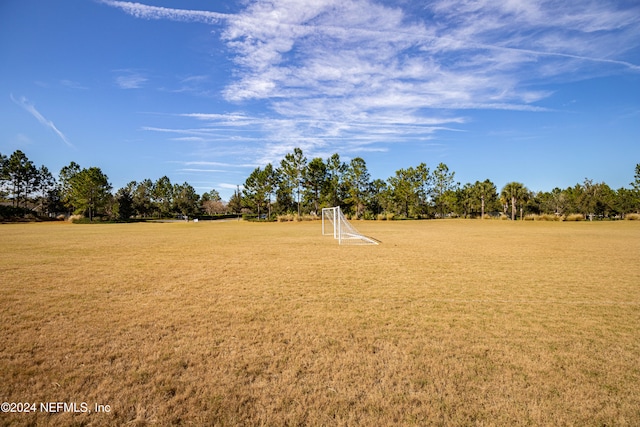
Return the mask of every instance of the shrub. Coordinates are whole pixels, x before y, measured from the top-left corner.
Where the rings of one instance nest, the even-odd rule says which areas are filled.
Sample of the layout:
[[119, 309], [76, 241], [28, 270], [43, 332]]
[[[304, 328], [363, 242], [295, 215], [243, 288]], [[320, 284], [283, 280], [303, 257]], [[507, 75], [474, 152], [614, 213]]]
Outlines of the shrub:
[[581, 214], [571, 214], [566, 216], [565, 221], [582, 221], [584, 220], [584, 216]]
[[376, 219], [380, 221], [389, 221], [394, 219], [395, 215], [394, 213], [382, 213], [377, 215]]
[[68, 220], [74, 224], [86, 224], [109, 223], [116, 223], [120, 221], [111, 220], [111, 219], [105, 216], [95, 216], [91, 219], [82, 215], [72, 215]]
[[540, 215], [527, 215], [524, 220], [545, 221], [562, 221], [563, 217], [557, 215], [551, 214], [544, 214]]
[[[254, 222], [270, 222], [274, 221], [273, 216], [270, 217], [265, 214], [261, 214], [258, 216], [257, 214], [249, 213], [243, 213], [241, 218], [245, 221]], [[234, 218], [237, 216], [233, 215], [223, 215], [225, 216], [220, 216], [223, 217]]]
[[198, 219], [203, 220], [211, 220], [230, 219], [235, 219], [239, 216], [236, 214], [213, 214], [211, 215], [200, 215], [199, 214]]
[[295, 221], [295, 216], [291, 214], [283, 214], [277, 216], [277, 222], [284, 222]]
[[14, 219], [35, 218], [34, 212], [30, 209], [19, 207], [15, 207], [3, 205], [0, 205], [0, 217], [3, 219]]
[[629, 214], [625, 215], [625, 219], [628, 220], [632, 221], [636, 220], [640, 220], [640, 214], [634, 213]]

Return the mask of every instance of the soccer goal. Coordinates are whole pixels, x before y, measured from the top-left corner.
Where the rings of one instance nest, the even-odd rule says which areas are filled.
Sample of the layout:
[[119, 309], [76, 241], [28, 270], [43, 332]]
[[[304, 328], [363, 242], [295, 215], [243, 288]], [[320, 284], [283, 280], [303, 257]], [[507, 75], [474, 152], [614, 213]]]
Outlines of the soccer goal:
[[330, 208], [322, 208], [322, 235], [333, 235], [340, 245], [346, 244], [355, 245], [376, 245], [379, 243], [375, 239], [368, 237], [358, 232], [342, 213], [340, 207], [334, 207]]

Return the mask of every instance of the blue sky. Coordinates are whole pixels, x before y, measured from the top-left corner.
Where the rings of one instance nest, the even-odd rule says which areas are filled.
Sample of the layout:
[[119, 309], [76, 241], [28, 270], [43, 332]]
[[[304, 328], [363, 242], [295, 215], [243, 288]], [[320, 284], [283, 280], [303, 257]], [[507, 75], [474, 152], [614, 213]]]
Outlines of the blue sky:
[[344, 160], [363, 156], [373, 178], [387, 179], [397, 170], [424, 162], [433, 169], [440, 162], [447, 164], [461, 184], [489, 178], [500, 188], [509, 181], [518, 181], [535, 191], [575, 185], [587, 178], [618, 188], [629, 186], [640, 156], [640, 7], [637, 1], [479, 0], [439, 0], [419, 2], [408, 0], [247, 0], [235, 1], [174, 0], [131, 2], [108, 0], [3, 0], [0, 6], [0, 152], [7, 155], [20, 148], [37, 166], [44, 164], [55, 174], [72, 160], [84, 167], [99, 166], [108, 176], [115, 190], [132, 180], [157, 179], [166, 174], [174, 183], [189, 182], [200, 193], [216, 188], [226, 199], [255, 167], [277, 162], [295, 147], [301, 147], [308, 159], [339, 153]]

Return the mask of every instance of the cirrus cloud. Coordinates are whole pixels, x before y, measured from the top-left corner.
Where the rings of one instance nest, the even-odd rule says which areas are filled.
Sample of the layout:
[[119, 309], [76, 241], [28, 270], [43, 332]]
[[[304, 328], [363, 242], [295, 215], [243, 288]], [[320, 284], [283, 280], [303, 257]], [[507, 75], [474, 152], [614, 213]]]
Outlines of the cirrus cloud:
[[16, 104], [32, 115], [34, 117], [44, 126], [52, 131], [69, 147], [74, 147], [68, 139], [56, 126], [52, 121], [44, 117], [26, 97], [21, 97], [17, 100], [11, 93], [10, 99]]
[[102, 0], [106, 4], [138, 18], [214, 24], [235, 68], [221, 93], [225, 100], [241, 109], [260, 104], [263, 114], [186, 112], [181, 115], [205, 125], [186, 129], [148, 126], [146, 130], [171, 134], [181, 141], [216, 144], [230, 142], [237, 151], [259, 163], [277, 159], [297, 145], [312, 154], [388, 149], [393, 143], [430, 141], [435, 133], [459, 131], [467, 121], [464, 110], [505, 110], [535, 112], [552, 110], [545, 102], [553, 93], [548, 82], [581, 80], [596, 76], [640, 72], [631, 53], [640, 46], [640, 7], [633, 2], [579, 0], [571, 3], [548, 0], [517, 1], [467, 0], [438, 0], [424, 4], [405, 2], [361, 0], [257, 0], [245, 3], [247, 7], [235, 14], [164, 8], [122, 1]]

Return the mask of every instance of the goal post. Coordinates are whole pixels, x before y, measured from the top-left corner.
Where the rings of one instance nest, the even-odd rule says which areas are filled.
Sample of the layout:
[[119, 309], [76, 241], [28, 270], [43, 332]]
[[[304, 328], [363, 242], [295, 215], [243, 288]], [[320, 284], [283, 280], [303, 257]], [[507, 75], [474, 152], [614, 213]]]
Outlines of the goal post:
[[340, 207], [323, 208], [321, 217], [322, 223], [322, 235], [333, 235], [340, 245], [346, 244], [359, 245], [377, 245], [378, 241], [362, 234], [356, 230], [354, 226], [348, 221], [341, 211]]

